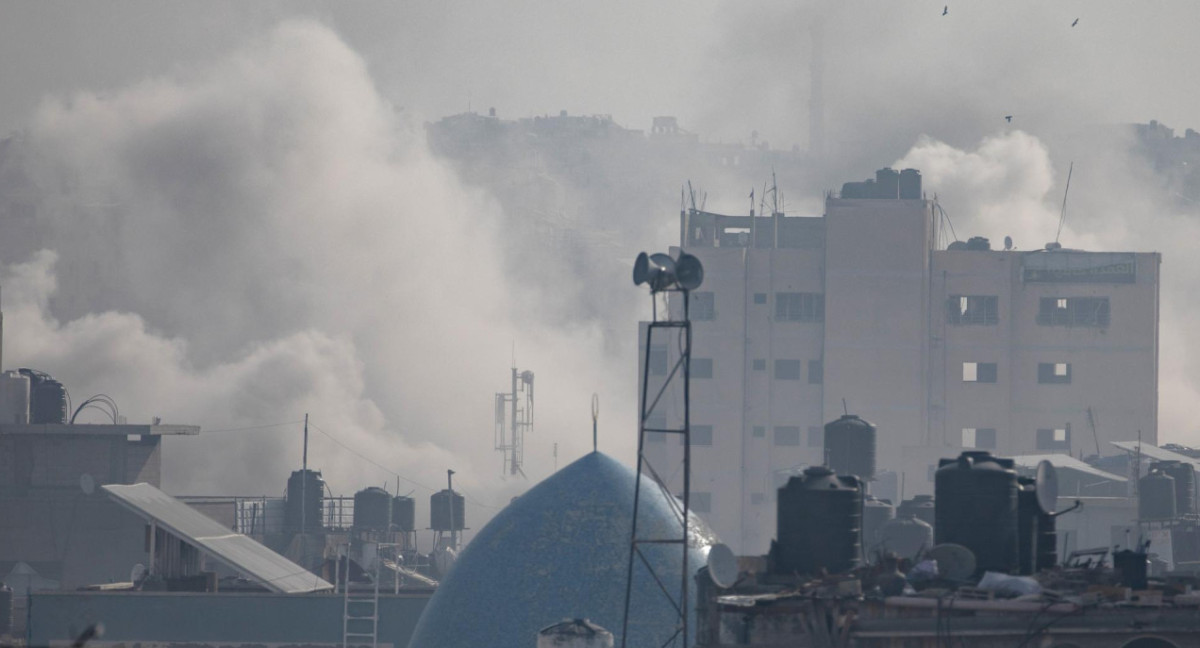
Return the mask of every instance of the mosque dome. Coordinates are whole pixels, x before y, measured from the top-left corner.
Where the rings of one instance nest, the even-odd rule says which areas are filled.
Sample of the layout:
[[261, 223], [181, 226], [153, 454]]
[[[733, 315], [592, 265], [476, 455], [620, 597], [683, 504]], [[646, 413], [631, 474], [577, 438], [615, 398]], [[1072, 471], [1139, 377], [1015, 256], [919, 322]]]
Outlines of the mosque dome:
[[[501, 511], [468, 544], [425, 608], [409, 644], [410, 648], [534, 648], [539, 630], [567, 618], [586, 618], [610, 631], [619, 645], [622, 626], [636, 473], [608, 456], [594, 451], [553, 474]], [[644, 565], [635, 562], [628, 646], [662, 645], [674, 632], [676, 614]], [[647, 478], [643, 480], [639, 516], [639, 537], [676, 537], [680, 531], [677, 503]], [[692, 514], [689, 521], [689, 609], [695, 606], [695, 572], [704, 566], [709, 547], [718, 541], [706, 525]], [[643, 553], [678, 599], [682, 553], [678, 545], [642, 545]], [[694, 642], [694, 613], [688, 638]]]

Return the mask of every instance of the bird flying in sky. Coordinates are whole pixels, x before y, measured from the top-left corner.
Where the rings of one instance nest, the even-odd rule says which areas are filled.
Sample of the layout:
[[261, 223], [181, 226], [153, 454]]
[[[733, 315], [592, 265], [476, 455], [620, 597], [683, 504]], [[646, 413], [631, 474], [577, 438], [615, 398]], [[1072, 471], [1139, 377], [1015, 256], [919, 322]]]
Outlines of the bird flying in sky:
[[948, 5], [944, 6], [944, 7], [942, 15], [944, 16], [948, 14]]
[[1077, 18], [1072, 22], [1071, 27], [1075, 27], [1078, 23], [1079, 22], [1079, 18]]
[[1005, 118], [1007, 122], [1011, 123], [1013, 116], [1011, 115], [1006, 115]]

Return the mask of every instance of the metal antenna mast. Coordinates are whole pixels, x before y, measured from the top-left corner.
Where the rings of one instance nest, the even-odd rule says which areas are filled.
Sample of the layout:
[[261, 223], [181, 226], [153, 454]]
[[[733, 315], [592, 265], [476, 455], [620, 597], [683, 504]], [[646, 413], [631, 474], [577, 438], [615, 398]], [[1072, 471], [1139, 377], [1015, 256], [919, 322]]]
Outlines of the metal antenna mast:
[[[649, 284], [651, 295], [653, 320], [648, 324], [642, 368], [639, 422], [638, 457], [621, 640], [621, 648], [629, 646], [629, 614], [635, 593], [633, 587], [635, 562], [640, 562], [674, 611], [673, 622], [667, 626], [663, 645], [688, 646], [689, 616], [688, 522], [690, 494], [690, 391], [689, 387], [692, 332], [689, 316], [689, 293], [700, 286], [703, 278], [702, 265], [696, 257], [681, 251], [676, 259], [664, 254], [640, 254], [635, 263], [633, 277], [635, 285]], [[647, 435], [679, 435], [682, 443], [682, 509], [676, 508], [680, 527], [652, 533], [638, 527], [644, 477], [648, 477], [673, 507], [678, 503], [645, 452]], [[681, 427], [673, 427], [668, 423], [650, 423], [651, 417], [667, 392], [682, 380], [683, 419]], [[672, 591], [664, 578], [646, 552], [657, 545], [663, 552], [678, 546], [681, 572], [678, 592]], [[656, 333], [669, 338], [678, 337], [678, 356], [672, 364], [667, 357], [656, 357], [653, 352]], [[657, 298], [660, 293], [682, 296], [681, 305], [668, 300], [665, 320], [658, 319]], [[665, 372], [665, 377], [652, 393], [650, 387], [651, 376]], [[666, 344], [667, 354], [675, 345]], [[662, 372], [652, 371], [656, 364]]]
[[511, 371], [511, 387], [509, 392], [499, 392], [495, 394], [495, 416], [494, 449], [503, 453], [502, 471], [514, 476], [519, 475], [525, 477], [523, 470], [524, 438], [526, 434], [532, 432], [534, 423], [534, 374], [530, 371], [519, 371], [514, 364]]
[[1058, 243], [1062, 228], [1065, 222], [1067, 201], [1069, 193], [1069, 189], [1071, 178], [1073, 174], [1073, 161], [1072, 161], [1069, 168], [1069, 173], [1064, 192], [1064, 198], [1060, 215], [1060, 220], [1056, 234], [1055, 243]]

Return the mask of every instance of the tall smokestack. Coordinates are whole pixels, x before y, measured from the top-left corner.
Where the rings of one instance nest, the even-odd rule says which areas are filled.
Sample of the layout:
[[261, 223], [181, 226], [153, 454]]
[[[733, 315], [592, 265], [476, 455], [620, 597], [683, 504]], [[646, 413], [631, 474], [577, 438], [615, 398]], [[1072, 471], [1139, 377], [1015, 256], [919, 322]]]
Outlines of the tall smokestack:
[[823, 57], [823, 20], [819, 17], [810, 26], [812, 49], [810, 64], [810, 106], [809, 125], [810, 129], [809, 152], [813, 155], [823, 155], [825, 150], [823, 87], [823, 76], [824, 72]]

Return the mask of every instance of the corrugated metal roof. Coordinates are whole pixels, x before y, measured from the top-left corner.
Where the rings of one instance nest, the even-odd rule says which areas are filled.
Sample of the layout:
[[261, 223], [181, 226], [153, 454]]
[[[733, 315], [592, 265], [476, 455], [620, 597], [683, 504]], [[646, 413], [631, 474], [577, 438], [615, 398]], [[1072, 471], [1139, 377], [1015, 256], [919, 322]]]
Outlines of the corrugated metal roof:
[[333, 589], [333, 585], [247, 536], [235, 532], [145, 482], [131, 485], [103, 485], [103, 489], [118, 503], [159, 526], [217, 560], [241, 572], [274, 592], [294, 594]]
[[1151, 459], [1162, 461], [1179, 461], [1185, 463], [1191, 464], [1200, 470], [1200, 461], [1147, 443], [1135, 441], [1115, 441], [1110, 443], [1114, 446], [1131, 453], [1139, 452], [1139, 447], [1142, 455]]
[[1117, 482], [1127, 482], [1127, 478], [1098, 469], [1085, 462], [1065, 454], [1040, 454], [1036, 455], [1024, 455], [1012, 457], [1013, 461], [1019, 466], [1026, 468], [1036, 468], [1039, 463], [1044, 460], [1049, 461], [1055, 468], [1064, 469], [1071, 469], [1094, 476]]

